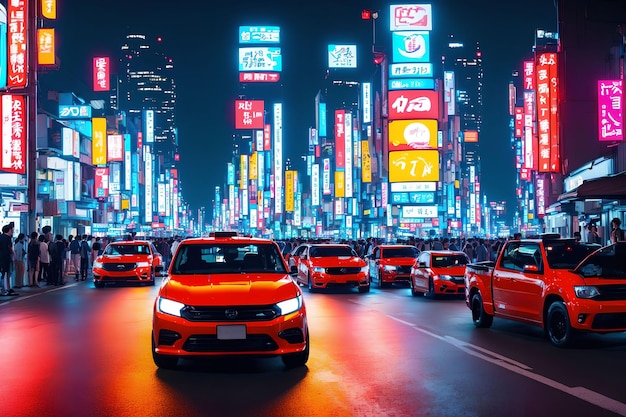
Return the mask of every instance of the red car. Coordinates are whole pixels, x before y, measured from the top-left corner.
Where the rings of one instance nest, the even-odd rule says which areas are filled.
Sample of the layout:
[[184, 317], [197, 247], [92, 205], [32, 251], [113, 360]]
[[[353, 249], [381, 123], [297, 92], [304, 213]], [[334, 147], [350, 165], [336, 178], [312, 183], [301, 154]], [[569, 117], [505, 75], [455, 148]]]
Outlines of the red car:
[[371, 254], [368, 258], [369, 262], [369, 272], [371, 281], [376, 283], [381, 287], [389, 286], [395, 282], [404, 282], [409, 283], [411, 268], [419, 254], [419, 250], [415, 247], [410, 245], [403, 245], [383, 244], [374, 248]]
[[124, 241], [114, 242], [107, 245], [102, 255], [98, 256], [92, 266], [93, 277], [93, 281], [96, 288], [101, 288], [108, 283], [136, 283], [140, 284], [155, 285], [155, 276], [160, 276], [163, 269], [163, 264], [162, 257], [151, 242], [147, 241], [134, 241]]
[[300, 255], [296, 279], [298, 283], [308, 286], [309, 292], [335, 286], [344, 286], [357, 287], [360, 293], [369, 292], [370, 288], [368, 264], [348, 245], [344, 244], [310, 244]]
[[411, 277], [410, 282], [412, 295], [416, 296], [424, 294], [430, 297], [434, 297], [440, 294], [465, 294], [465, 283], [464, 278], [466, 265], [470, 262], [466, 254], [460, 251], [438, 250], [421, 252], [411, 270]]

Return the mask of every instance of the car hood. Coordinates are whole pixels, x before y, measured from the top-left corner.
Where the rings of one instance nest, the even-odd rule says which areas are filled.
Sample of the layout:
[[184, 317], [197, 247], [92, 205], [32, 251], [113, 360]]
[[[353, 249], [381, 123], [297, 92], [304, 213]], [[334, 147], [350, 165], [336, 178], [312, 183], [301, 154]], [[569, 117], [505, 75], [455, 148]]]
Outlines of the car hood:
[[302, 292], [288, 275], [282, 274], [198, 274], [196, 275], [178, 275], [174, 278], [170, 277], [159, 292], [161, 296], [189, 305], [261, 305], [272, 304], [293, 298]]
[[347, 256], [345, 257], [327, 257], [311, 258], [310, 260], [311, 264], [317, 267], [365, 267], [366, 265], [365, 261], [359, 257], [353, 257]]
[[465, 273], [465, 265], [461, 265], [463, 266], [443, 267], [435, 267], [431, 268], [432, 271], [434, 275], [442, 275], [459, 276], [463, 276]]
[[380, 265], [399, 266], [411, 266], [415, 263], [415, 258], [382, 258], [379, 263]]

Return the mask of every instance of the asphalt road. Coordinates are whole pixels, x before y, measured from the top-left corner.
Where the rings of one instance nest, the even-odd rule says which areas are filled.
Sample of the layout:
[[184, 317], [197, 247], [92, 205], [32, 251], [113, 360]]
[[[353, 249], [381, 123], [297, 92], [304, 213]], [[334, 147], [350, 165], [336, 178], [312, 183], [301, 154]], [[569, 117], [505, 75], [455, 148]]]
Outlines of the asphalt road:
[[0, 297], [0, 414], [4, 417], [21, 416], [273, 416], [594, 416], [626, 416], [626, 334], [584, 336], [575, 348], [564, 350], [551, 346], [540, 329], [496, 319], [491, 329], [475, 329], [463, 299], [431, 299], [412, 297], [408, 287], [374, 288], [367, 295], [351, 290], [305, 294], [311, 335], [311, 357], [306, 367], [286, 370], [279, 358], [261, 359], [221, 358], [198, 362], [182, 361], [177, 371], [158, 370], [152, 361], [150, 347], [152, 305], [158, 287], [110, 287], [95, 290], [92, 283], [70, 281], [67, 286], [38, 289], [24, 289], [19, 297]]

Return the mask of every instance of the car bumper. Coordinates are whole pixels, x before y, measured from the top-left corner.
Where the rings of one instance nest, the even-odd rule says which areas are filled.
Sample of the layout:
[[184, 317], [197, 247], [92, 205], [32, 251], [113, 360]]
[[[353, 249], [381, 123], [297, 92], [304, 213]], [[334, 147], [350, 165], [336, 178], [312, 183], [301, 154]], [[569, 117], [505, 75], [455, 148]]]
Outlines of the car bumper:
[[324, 289], [329, 287], [338, 286], [363, 287], [369, 286], [369, 277], [367, 273], [362, 272], [357, 274], [351, 274], [339, 275], [323, 273], [313, 273], [311, 277], [312, 286], [317, 289]]
[[463, 281], [457, 282], [449, 280], [435, 279], [433, 281], [434, 289], [436, 294], [446, 294], [450, 295], [457, 294], [465, 294], [465, 285]]
[[[306, 334], [307, 328], [306, 317], [303, 311], [296, 312], [288, 315], [278, 317], [270, 321], [240, 322], [192, 322], [180, 317], [173, 316], [154, 311], [153, 320], [153, 331], [156, 354], [195, 357], [233, 355], [252, 355], [271, 356], [302, 352], [306, 347]], [[236, 336], [218, 336], [218, 326], [245, 326], [245, 334]]]
[[109, 283], [134, 283], [153, 282], [153, 275], [150, 267], [142, 267], [127, 271], [111, 271], [100, 268], [92, 268], [94, 282]]
[[578, 330], [605, 333], [626, 331], [626, 300], [614, 301], [595, 301], [591, 300], [577, 299], [575, 303], [570, 303], [568, 310], [571, 326]]
[[384, 272], [381, 274], [382, 282], [388, 283], [401, 282], [406, 282], [410, 281], [410, 274], [408, 273], [405, 274], [392, 272]]

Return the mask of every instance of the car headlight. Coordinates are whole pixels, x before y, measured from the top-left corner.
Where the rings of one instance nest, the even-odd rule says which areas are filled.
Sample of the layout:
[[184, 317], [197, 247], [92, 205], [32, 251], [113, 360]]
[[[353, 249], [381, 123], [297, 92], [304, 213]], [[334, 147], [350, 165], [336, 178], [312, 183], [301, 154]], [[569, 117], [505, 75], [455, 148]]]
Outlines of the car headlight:
[[302, 304], [302, 295], [294, 298], [277, 303], [276, 305], [280, 310], [280, 315], [286, 315], [297, 311], [301, 308]]
[[578, 298], [586, 299], [590, 299], [599, 296], [600, 294], [599, 290], [596, 287], [592, 286], [575, 286], [574, 289], [575, 293]]
[[157, 301], [157, 310], [162, 313], [172, 315], [177, 317], [181, 317], [181, 310], [186, 306], [182, 303], [178, 302], [165, 298], [159, 297]]
[[452, 277], [449, 275], [441, 275], [440, 274], [439, 279], [444, 280], [448, 280], [448, 281], [452, 280]]
[[320, 273], [324, 273], [326, 272], [325, 268], [321, 267], [314, 267], [313, 270], [313, 272]]
[[384, 270], [388, 272], [393, 272], [397, 270], [396, 266], [389, 265], [385, 265], [384, 268]]
[[98, 261], [95, 261], [93, 264], [93, 268], [101, 268], [103, 267], [103, 263]]
[[138, 267], [150, 267], [150, 264], [151, 263], [143, 261], [145, 262], [137, 262], [136, 265]]

